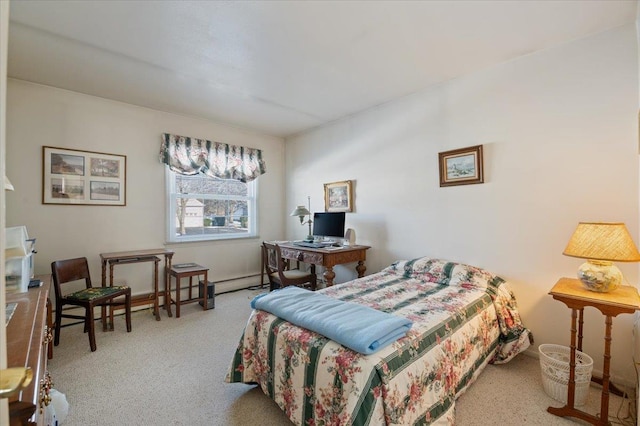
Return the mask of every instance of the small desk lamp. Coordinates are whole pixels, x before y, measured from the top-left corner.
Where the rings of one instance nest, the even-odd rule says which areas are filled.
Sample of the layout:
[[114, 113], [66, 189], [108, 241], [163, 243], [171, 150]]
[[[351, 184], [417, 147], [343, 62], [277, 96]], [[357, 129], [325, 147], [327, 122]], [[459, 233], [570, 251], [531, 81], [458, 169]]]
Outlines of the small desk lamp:
[[[309, 209], [302, 205], [297, 206], [295, 210], [291, 212], [290, 216], [298, 216], [300, 220], [300, 225], [308, 224], [309, 230], [306, 240], [313, 241], [312, 228], [312, 221], [310, 217], [311, 213], [310, 212], [310, 195], [308, 198]], [[308, 215], [309, 219], [305, 222], [304, 217]]]
[[563, 254], [569, 256], [586, 259], [588, 260], [578, 268], [578, 278], [588, 290], [599, 292], [609, 292], [618, 288], [622, 280], [622, 272], [611, 262], [615, 261], [626, 262], [640, 262], [640, 255], [624, 223], [592, 223], [580, 222], [573, 234]]

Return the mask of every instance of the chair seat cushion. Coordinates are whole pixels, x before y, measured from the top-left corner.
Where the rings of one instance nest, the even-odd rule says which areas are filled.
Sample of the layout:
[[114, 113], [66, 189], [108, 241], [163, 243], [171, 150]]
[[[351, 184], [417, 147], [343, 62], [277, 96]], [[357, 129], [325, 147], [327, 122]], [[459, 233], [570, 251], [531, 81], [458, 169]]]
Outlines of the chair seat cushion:
[[77, 300], [88, 301], [118, 293], [128, 288], [128, 286], [114, 286], [112, 287], [93, 287], [74, 292], [65, 296], [66, 299], [73, 299]]
[[[283, 271], [283, 276], [284, 274], [286, 278], [291, 279], [301, 278], [310, 276], [309, 272], [302, 271], [300, 270], [295, 269], [293, 270], [289, 270]], [[274, 278], [279, 279], [279, 276], [277, 272], [274, 273], [270, 275]]]

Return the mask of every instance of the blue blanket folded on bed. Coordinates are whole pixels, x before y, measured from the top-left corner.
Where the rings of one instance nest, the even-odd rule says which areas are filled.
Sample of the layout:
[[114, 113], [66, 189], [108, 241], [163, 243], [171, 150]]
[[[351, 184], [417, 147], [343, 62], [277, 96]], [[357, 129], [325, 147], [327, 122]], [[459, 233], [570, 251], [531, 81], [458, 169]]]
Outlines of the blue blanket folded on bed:
[[331, 298], [320, 293], [314, 292], [297, 287], [291, 286], [273, 292], [259, 295], [254, 298], [251, 303], [252, 308], [269, 312], [294, 324], [319, 333], [355, 351], [365, 354], [371, 354], [390, 344], [406, 334], [412, 325], [411, 321], [405, 318], [382, 312], [366, 306]]

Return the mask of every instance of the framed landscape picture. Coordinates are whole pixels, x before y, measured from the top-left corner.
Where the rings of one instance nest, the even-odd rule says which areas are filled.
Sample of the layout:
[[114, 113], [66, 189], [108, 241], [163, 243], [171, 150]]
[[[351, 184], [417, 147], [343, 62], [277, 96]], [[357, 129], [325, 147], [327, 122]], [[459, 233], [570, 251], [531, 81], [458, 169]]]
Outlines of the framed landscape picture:
[[465, 148], [448, 151], [439, 153], [439, 164], [440, 186], [442, 187], [449, 186], [484, 183], [483, 168], [483, 145], [478, 145]]
[[106, 153], [43, 146], [43, 185], [42, 204], [49, 204], [126, 206], [126, 156]]
[[352, 181], [349, 180], [343, 181], [324, 184], [325, 211], [330, 212], [352, 212], [353, 210]]

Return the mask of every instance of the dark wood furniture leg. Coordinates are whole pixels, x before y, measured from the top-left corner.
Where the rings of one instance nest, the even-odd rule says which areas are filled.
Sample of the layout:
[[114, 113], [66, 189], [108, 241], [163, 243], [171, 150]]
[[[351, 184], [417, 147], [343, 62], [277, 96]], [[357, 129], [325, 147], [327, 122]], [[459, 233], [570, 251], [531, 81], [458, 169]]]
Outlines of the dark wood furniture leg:
[[204, 283], [203, 287], [202, 296], [203, 310], [208, 310], [208, 305], [207, 301], [208, 297], [208, 270], [204, 270]]
[[156, 257], [155, 256], [154, 263], [154, 314], [157, 321], [160, 321], [159, 298], [159, 277], [158, 279], [159, 271], [159, 266], [160, 258]]
[[[103, 323], [103, 330], [108, 330], [112, 331], [114, 330], [113, 319], [113, 311], [111, 307], [106, 308], [109, 314], [109, 318], [110, 318], [109, 324], [107, 324], [105, 315], [102, 319]], [[109, 262], [109, 286], [113, 286], [113, 280], [114, 272], [113, 274], [114, 264], [111, 262]]]
[[172, 254], [170, 255], [165, 255], [165, 269], [164, 280], [165, 278], [164, 305], [165, 308], [168, 312], [168, 316], [172, 318], [171, 297], [170, 289], [171, 283], [171, 277], [170, 273], [172, 260]]
[[363, 261], [358, 261], [358, 263], [356, 267], [356, 270], [358, 274], [358, 278], [362, 278], [363, 277], [366, 270], [365, 262]]
[[325, 267], [325, 271], [323, 274], [324, 279], [325, 278], [327, 288], [328, 287], [330, 287], [334, 285], [335, 272], [333, 270], [333, 266], [327, 266]]
[[180, 299], [180, 295], [181, 291], [180, 286], [181, 277], [177, 275], [176, 280], [176, 318], [180, 318], [180, 305], [181, 307]]
[[[102, 287], [106, 287], [107, 285], [107, 279], [106, 275], [107, 261], [102, 259], [101, 262], [101, 283]], [[107, 327], [106, 314], [107, 312], [106, 307], [102, 306], [101, 309], [101, 317], [103, 329], [103, 331], [107, 331]]]

